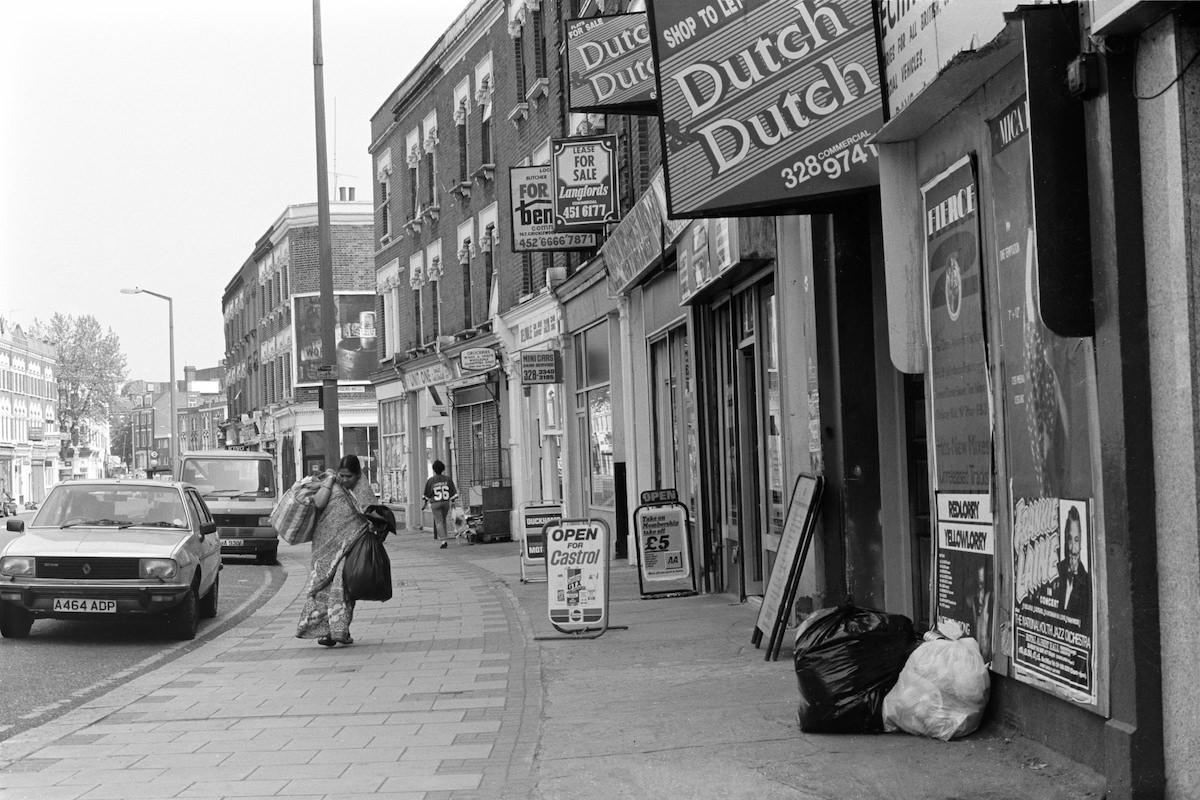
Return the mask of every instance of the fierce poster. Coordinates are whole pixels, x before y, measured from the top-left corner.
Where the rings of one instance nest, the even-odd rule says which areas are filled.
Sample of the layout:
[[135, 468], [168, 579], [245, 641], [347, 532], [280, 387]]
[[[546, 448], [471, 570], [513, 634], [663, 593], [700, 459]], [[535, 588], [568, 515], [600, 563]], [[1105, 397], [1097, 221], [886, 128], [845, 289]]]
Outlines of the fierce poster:
[[865, 142], [884, 121], [876, 44], [870, 0], [716, 0], [707, 4], [686, 0], [652, 0], [649, 9], [659, 95], [670, 216], [674, 218], [756, 214], [769, 207], [790, 207], [809, 200], [878, 184], [878, 164], [875, 148]]

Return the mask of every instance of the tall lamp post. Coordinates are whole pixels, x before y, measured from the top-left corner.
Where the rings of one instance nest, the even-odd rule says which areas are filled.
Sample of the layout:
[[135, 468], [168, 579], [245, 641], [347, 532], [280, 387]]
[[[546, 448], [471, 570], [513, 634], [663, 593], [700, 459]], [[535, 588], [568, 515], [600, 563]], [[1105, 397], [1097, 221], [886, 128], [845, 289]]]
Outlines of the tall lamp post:
[[119, 291], [125, 294], [147, 294], [167, 301], [169, 317], [169, 342], [170, 358], [169, 362], [170, 382], [170, 447], [169, 451], [170, 465], [173, 471], [177, 463], [178, 456], [177, 413], [177, 392], [175, 376], [175, 357], [173, 311], [173, 301], [171, 297], [145, 289], [136, 287], [131, 289], [124, 288]]

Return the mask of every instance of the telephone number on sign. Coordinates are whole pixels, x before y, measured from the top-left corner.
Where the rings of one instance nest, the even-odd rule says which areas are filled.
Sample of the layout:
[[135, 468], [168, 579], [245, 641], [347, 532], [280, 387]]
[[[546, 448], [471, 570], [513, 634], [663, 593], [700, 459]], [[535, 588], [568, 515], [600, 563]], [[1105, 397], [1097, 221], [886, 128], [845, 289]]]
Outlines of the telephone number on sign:
[[518, 241], [518, 249], [555, 249], [578, 248], [588, 248], [596, 246], [594, 236], [590, 234], [558, 234], [523, 238]]
[[853, 164], [865, 164], [871, 159], [877, 157], [877, 148], [873, 145], [864, 146], [857, 144], [821, 159], [814, 154], [810, 154], [804, 158], [781, 170], [784, 186], [789, 189], [795, 188], [811, 178], [824, 177], [834, 181], [852, 170]]

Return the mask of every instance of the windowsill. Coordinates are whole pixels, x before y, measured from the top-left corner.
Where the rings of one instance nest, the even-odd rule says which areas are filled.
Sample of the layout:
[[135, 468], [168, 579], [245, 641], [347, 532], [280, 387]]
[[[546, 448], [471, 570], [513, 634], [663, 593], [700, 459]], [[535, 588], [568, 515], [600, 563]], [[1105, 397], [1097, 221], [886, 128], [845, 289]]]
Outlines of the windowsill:
[[482, 165], [473, 173], [472, 177], [477, 181], [493, 181], [494, 179], [495, 163], [487, 163]]
[[548, 91], [549, 81], [547, 77], [539, 77], [533, 83], [526, 95], [526, 100], [530, 102], [536, 110], [539, 103], [539, 98], [543, 96], [548, 96]]
[[514, 126], [519, 128], [521, 122], [529, 117], [529, 103], [522, 101], [515, 104], [515, 105], [508, 115], [508, 119], [514, 124]]
[[450, 188], [450, 193], [459, 196], [463, 201], [470, 200], [472, 182], [469, 180], [463, 180], [458, 182]]

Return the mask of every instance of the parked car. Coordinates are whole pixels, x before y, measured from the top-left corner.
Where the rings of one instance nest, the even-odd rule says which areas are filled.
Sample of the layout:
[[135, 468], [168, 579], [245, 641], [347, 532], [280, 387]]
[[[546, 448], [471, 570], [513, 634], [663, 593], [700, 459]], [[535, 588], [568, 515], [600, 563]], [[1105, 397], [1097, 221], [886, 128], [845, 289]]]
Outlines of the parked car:
[[177, 479], [193, 485], [201, 494], [217, 522], [222, 555], [253, 555], [260, 564], [275, 564], [279, 543], [278, 534], [270, 524], [269, 517], [279, 498], [275, 475], [275, 461], [270, 453], [256, 451], [209, 450], [186, 452], [180, 458]]
[[16, 516], [18, 513], [18, 506], [16, 501], [10, 494], [4, 493], [0, 495], [0, 516]]
[[199, 617], [216, 617], [219, 594], [220, 545], [215, 521], [196, 489], [185, 484], [139, 480], [80, 480], [55, 485], [28, 526], [21, 518], [6, 521], [7, 531], [19, 533], [0, 552], [0, 634], [9, 638], [25, 638], [39, 618], [76, 619], [163, 618], [172, 637], [191, 640], [196, 635]]

